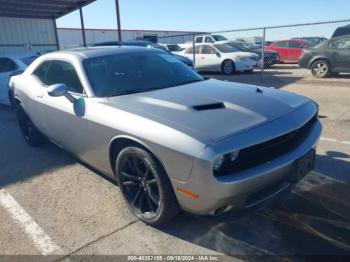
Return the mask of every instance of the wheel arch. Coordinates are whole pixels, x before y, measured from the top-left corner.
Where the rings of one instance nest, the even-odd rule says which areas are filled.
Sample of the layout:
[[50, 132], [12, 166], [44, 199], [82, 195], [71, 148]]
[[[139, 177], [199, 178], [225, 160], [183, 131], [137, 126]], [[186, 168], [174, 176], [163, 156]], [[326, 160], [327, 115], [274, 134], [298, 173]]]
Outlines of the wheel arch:
[[128, 146], [132, 145], [137, 146], [145, 150], [154, 156], [157, 161], [162, 168], [165, 172], [167, 174], [165, 167], [161, 160], [148, 145], [139, 139], [126, 135], [115, 136], [110, 142], [109, 147], [109, 157], [110, 165], [114, 175], [115, 175], [115, 161], [121, 150]]
[[222, 67], [226, 61], [229, 61], [233, 63], [234, 67], [236, 67], [236, 63], [235, 63], [234, 59], [230, 58], [226, 58], [222, 61], [221, 66]]
[[310, 60], [309, 65], [308, 63], [308, 68], [311, 69], [312, 65], [317, 61], [321, 60], [325, 60], [332, 68], [332, 64], [331, 64], [329, 59], [327, 57], [323, 56], [318, 56]]

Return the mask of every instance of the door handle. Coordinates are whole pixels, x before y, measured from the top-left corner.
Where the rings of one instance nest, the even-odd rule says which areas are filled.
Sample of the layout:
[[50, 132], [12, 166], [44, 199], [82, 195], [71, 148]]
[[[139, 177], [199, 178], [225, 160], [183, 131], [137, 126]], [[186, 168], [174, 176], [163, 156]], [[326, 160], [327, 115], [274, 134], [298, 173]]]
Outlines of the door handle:
[[43, 98], [44, 96], [44, 94], [39, 94], [38, 93], [37, 98]]

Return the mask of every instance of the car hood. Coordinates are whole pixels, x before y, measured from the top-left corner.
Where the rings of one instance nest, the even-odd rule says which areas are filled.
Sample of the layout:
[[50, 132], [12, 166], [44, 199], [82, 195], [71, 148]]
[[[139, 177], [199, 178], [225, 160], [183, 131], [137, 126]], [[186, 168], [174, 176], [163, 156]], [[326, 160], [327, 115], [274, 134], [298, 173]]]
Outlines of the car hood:
[[[274, 54], [278, 54], [278, 52], [270, 50], [265, 49], [264, 52], [264, 53], [269, 55], [269, 54], [273, 55]], [[255, 49], [250, 51], [260, 55], [262, 54], [262, 50], [260, 49]]]
[[230, 56], [237, 57], [237, 56], [250, 58], [254, 58], [258, 57], [258, 55], [254, 53], [250, 52], [240, 51], [236, 51], [238, 52], [227, 53], [223, 53], [225, 57], [226, 56]]
[[209, 80], [158, 90], [109, 98], [108, 99], [108, 105], [116, 108], [130, 112], [176, 129], [204, 142], [216, 142], [245, 130], [267, 123], [283, 116], [293, 111], [297, 108], [309, 102], [307, 98], [291, 93], [270, 88], [259, 87], [237, 83], [227, 82], [209, 79]]

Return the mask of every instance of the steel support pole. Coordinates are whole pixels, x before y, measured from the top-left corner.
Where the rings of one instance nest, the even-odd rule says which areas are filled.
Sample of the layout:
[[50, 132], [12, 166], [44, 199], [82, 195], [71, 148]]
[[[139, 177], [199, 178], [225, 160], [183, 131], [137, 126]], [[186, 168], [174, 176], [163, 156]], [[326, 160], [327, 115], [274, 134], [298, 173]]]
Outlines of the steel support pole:
[[195, 69], [196, 67], [196, 55], [195, 51], [196, 53], [195, 42], [195, 34], [193, 34], [192, 44], [193, 52], [193, 65]]
[[87, 46], [86, 41], [85, 28], [84, 23], [84, 19], [83, 15], [82, 8], [79, 8], [80, 17], [81, 23], [82, 34], [83, 40], [83, 46], [85, 47]]
[[263, 84], [264, 80], [264, 75], [265, 59], [265, 51], [266, 35], [266, 28], [263, 28], [263, 32], [262, 49], [262, 57], [261, 74], [261, 81]]
[[118, 35], [118, 40], [121, 41], [122, 41], [121, 27], [120, 14], [119, 0], [115, 0], [116, 12], [117, 19], [117, 23], [118, 29], [117, 27]]
[[58, 36], [58, 32], [57, 27], [56, 19], [53, 19], [54, 28], [56, 41], [57, 50], [61, 49], [60, 48], [59, 40]]

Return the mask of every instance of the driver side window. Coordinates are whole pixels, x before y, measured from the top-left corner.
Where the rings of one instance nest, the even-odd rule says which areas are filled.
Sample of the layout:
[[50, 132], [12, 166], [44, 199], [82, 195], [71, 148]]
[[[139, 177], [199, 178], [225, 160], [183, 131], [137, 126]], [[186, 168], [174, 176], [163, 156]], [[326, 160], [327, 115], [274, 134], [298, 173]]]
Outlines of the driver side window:
[[206, 46], [202, 46], [201, 50], [201, 54], [215, 54], [215, 50], [212, 46], [204, 45]]

